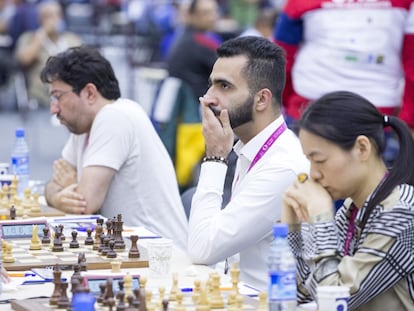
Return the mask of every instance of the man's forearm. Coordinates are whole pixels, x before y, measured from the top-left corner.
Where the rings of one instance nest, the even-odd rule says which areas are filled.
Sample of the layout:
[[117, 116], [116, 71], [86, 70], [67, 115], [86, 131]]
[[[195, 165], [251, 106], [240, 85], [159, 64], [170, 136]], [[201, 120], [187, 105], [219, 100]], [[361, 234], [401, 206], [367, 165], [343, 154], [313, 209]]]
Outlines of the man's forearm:
[[45, 198], [48, 205], [57, 208], [59, 208], [56, 198], [57, 193], [62, 190], [62, 187], [54, 182], [53, 180], [52, 180], [48, 182], [45, 188]]

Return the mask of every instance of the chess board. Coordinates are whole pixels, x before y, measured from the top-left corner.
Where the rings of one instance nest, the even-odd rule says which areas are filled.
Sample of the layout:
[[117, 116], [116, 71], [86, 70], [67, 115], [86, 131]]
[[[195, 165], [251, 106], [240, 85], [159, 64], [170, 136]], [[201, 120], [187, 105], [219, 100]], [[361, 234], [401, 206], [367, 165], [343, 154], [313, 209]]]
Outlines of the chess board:
[[41, 268], [50, 267], [59, 264], [61, 269], [72, 270], [73, 265], [77, 263], [78, 254], [84, 251], [87, 262], [87, 267], [89, 270], [100, 269], [111, 269], [111, 261], [122, 261], [121, 268], [135, 268], [148, 267], [148, 253], [145, 247], [138, 243], [138, 247], [140, 252], [140, 258], [128, 258], [128, 254], [130, 246], [130, 239], [124, 238], [126, 246], [125, 250], [117, 251], [117, 258], [113, 259], [101, 255], [98, 251], [94, 251], [91, 246], [85, 246], [83, 239], [79, 239], [80, 248], [70, 248], [69, 245], [71, 238], [67, 237], [62, 243], [64, 248], [64, 252], [52, 252], [50, 244], [42, 245], [42, 250], [29, 250], [31, 239], [19, 239], [7, 240], [12, 246], [12, 255], [15, 259], [15, 263], [3, 263], [4, 267], [9, 271], [22, 271], [29, 270], [33, 268]]
[[[65, 216], [65, 213], [55, 208], [40, 204], [40, 212], [36, 212], [28, 211], [27, 214], [28, 217], [43, 217], [41, 216], [48, 217]], [[10, 215], [10, 210], [5, 208], [0, 208], [0, 218], [9, 219]], [[19, 216], [21, 217], [16, 217], [16, 219], [23, 219], [23, 217]]]
[[[39, 298], [37, 299], [16, 300], [11, 302], [12, 310], [19, 311], [45, 311], [62, 310], [49, 304], [49, 298]], [[257, 308], [259, 303], [257, 299], [247, 296], [243, 296], [243, 306], [240, 310], [250, 311], [259, 309]], [[185, 294], [182, 304], [187, 311], [196, 311], [196, 306], [193, 301], [190, 294]], [[105, 310], [109, 310], [109, 307], [105, 307], [95, 303], [95, 311]], [[169, 302], [168, 307], [169, 310], [175, 310], [176, 302]], [[224, 311], [229, 310], [225, 304], [225, 307], [220, 309], [213, 309], [219, 311]], [[162, 307], [155, 307], [155, 311], [162, 311]], [[115, 310], [117, 306], [113, 306], [113, 310]], [[226, 298], [223, 294], [223, 296], [224, 302]]]

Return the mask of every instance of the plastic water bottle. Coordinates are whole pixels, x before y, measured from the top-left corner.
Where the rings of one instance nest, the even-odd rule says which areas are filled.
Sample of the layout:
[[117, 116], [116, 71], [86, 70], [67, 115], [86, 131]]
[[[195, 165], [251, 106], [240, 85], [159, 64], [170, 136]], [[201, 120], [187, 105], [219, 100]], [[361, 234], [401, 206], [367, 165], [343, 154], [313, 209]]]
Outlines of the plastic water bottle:
[[270, 245], [268, 260], [269, 282], [269, 290], [268, 294], [269, 306], [269, 311], [289, 311], [296, 310], [297, 303], [296, 296], [297, 292], [296, 281], [296, 263], [287, 240], [288, 228], [287, 224], [275, 224], [273, 227], [273, 233], [274, 239]]
[[30, 164], [29, 161], [29, 149], [25, 139], [25, 132], [23, 128], [17, 128], [15, 131], [15, 140], [11, 155], [11, 160], [12, 174], [15, 174], [18, 178], [18, 192], [21, 196], [27, 187], [28, 189], [29, 183]]

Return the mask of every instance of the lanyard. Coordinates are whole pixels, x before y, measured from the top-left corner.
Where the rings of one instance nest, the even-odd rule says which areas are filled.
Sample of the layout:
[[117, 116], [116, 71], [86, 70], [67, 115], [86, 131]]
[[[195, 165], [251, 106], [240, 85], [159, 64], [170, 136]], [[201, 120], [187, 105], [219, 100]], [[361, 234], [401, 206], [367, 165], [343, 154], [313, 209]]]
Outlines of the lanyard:
[[[349, 255], [349, 251], [350, 245], [354, 235], [355, 229], [355, 220], [358, 212], [358, 208], [352, 203], [352, 209], [350, 217], [349, 224], [347, 232], [346, 237], [344, 248], [344, 256], [345, 256]], [[386, 172], [383, 177], [382, 179], [374, 191], [372, 195], [373, 196], [374, 196], [380, 186], [385, 180], [388, 176], [389, 174], [390, 173]]]
[[[254, 166], [265, 154], [273, 144], [287, 128], [287, 126], [285, 122], [283, 122], [268, 138], [264, 144], [261, 147], [255, 156], [248, 169], [246, 175]], [[237, 184], [239, 180], [239, 173], [238, 175], [235, 184]]]
[[353, 203], [352, 206], [353, 209], [352, 209], [350, 217], [349, 224], [347, 232], [346, 237], [344, 248], [344, 256], [350, 255], [349, 254], [349, 250], [351, 242], [352, 241], [355, 230], [355, 219], [357, 215], [358, 211], [358, 209]]
[[255, 164], [261, 159], [273, 144], [280, 136], [286, 129], [287, 127], [285, 122], [283, 122], [269, 137], [259, 150], [256, 155], [249, 167], [247, 171], [248, 172], [252, 169]]

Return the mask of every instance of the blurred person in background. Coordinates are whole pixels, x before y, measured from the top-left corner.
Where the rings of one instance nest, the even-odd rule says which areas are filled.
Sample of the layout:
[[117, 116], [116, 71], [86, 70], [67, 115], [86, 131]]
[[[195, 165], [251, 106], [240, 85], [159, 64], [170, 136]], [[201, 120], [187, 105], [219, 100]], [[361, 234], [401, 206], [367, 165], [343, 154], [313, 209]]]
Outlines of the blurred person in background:
[[[309, 3], [297, 0], [287, 0], [276, 24], [274, 36], [276, 42], [285, 49], [287, 56], [287, 81], [284, 93], [283, 101], [287, 119], [298, 120], [310, 102], [329, 92], [341, 90], [351, 91], [363, 96], [371, 102], [383, 113], [389, 115], [398, 115], [414, 130], [414, 124], [414, 44], [414, 1], [334, 1], [313, 1]], [[385, 151], [384, 156], [388, 163], [393, 163], [399, 145], [388, 135], [389, 143]]]
[[66, 32], [61, 8], [58, 2], [50, 1], [39, 4], [38, 8], [40, 27], [33, 31], [28, 31], [22, 34], [17, 43], [15, 54], [16, 59], [23, 70], [26, 76], [29, 101], [32, 103], [32, 107], [48, 107], [50, 100], [49, 94], [47, 86], [42, 83], [40, 79], [40, 73], [48, 58], [73, 46], [79, 46], [82, 42], [80, 38], [75, 34], [70, 32]]
[[208, 79], [212, 68], [216, 59], [216, 50], [221, 42], [221, 40], [218, 35], [214, 33], [216, 23], [218, 19], [218, 7], [215, 0], [192, 0], [187, 9], [186, 24], [185, 28], [182, 32], [172, 43], [167, 59], [167, 67], [169, 75], [180, 79], [189, 85], [194, 94], [194, 101], [198, 106], [198, 98], [204, 94], [208, 86]]
[[11, 47], [12, 51], [14, 49], [18, 39], [24, 32], [37, 29], [39, 27], [39, 23], [37, 9], [37, 0], [13, 0], [14, 12], [9, 22], [8, 29], [8, 33], [12, 40]]
[[259, 13], [253, 26], [248, 28], [239, 35], [242, 36], [259, 36], [267, 38], [273, 42], [273, 33], [275, 25], [278, 15], [278, 10], [271, 8], [264, 8], [266, 9], [261, 9]]

